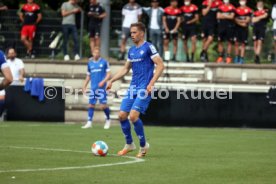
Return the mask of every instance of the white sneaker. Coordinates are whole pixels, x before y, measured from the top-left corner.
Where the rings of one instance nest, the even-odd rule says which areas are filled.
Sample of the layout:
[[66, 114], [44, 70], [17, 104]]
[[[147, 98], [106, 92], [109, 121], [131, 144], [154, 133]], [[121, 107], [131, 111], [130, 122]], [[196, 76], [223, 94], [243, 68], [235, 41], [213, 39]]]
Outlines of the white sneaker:
[[109, 119], [110, 120], [106, 120], [104, 127], [104, 129], [109, 129], [111, 124], [111, 120]]
[[69, 61], [70, 60], [70, 56], [69, 55], [65, 55], [64, 57], [64, 61]]
[[83, 129], [92, 128], [92, 122], [91, 121], [87, 121], [87, 122], [84, 126], [80, 127]]
[[76, 60], [74, 61], [80, 60], [80, 57], [77, 53], [74, 58]]
[[118, 156], [122, 156], [125, 155], [130, 152], [136, 149], [136, 147], [134, 143], [130, 143], [132, 144], [126, 144], [122, 150], [118, 152]]

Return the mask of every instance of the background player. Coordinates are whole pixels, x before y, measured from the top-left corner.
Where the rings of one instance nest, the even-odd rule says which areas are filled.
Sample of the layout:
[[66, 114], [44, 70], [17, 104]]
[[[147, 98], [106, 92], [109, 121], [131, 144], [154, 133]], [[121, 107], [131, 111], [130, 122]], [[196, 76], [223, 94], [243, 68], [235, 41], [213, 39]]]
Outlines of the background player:
[[217, 63], [220, 63], [224, 61], [224, 49], [223, 42], [227, 41], [227, 52], [226, 63], [231, 63], [232, 59], [231, 58], [232, 45], [234, 37], [233, 32], [234, 26], [235, 8], [232, 4], [229, 3], [229, 0], [224, 0], [222, 5], [219, 6], [219, 9], [217, 14], [218, 24], [218, 48], [219, 56], [217, 60]]
[[6, 61], [5, 55], [4, 55], [3, 51], [0, 50], [0, 64], [2, 75], [3, 73], [4, 78], [0, 84], [0, 90], [2, 90], [8, 87], [13, 81], [13, 79], [12, 74], [7, 62]]
[[216, 19], [218, 8], [222, 3], [221, 0], [204, 0], [202, 4], [203, 7], [202, 12], [203, 17], [202, 20], [202, 33], [201, 35], [203, 39], [202, 50], [200, 56], [201, 61], [203, 62], [207, 62], [209, 61], [208, 56], [208, 50], [210, 45], [213, 41], [217, 24], [217, 19]]
[[265, 37], [266, 27], [266, 25], [268, 21], [268, 10], [265, 10], [264, 7], [264, 2], [262, 1], [258, 1], [257, 4], [257, 9], [253, 14], [252, 22], [253, 24], [253, 33], [254, 47], [255, 57], [254, 62], [257, 64], [261, 63], [260, 62], [260, 54], [262, 49], [262, 45]]
[[[136, 23], [131, 25], [131, 37], [135, 45], [129, 49], [128, 59], [124, 66], [109, 82], [106, 89], [111, 89], [112, 83], [126, 75], [131, 68], [133, 70], [131, 85], [125, 98], [123, 99], [120, 110], [119, 117], [121, 123], [121, 127], [126, 139], [126, 145], [122, 150], [118, 152], [118, 155], [124, 155], [131, 151], [135, 150], [137, 148], [133, 142], [130, 123], [128, 119], [128, 115], [130, 120], [134, 125], [134, 129], [140, 141], [140, 150], [136, 157], [142, 157], [146, 155], [149, 145], [146, 141], [144, 132], [143, 123], [139, 117], [141, 113], [145, 113], [151, 99], [150, 93], [151, 93], [155, 83], [158, 79], [164, 70], [164, 66], [163, 62], [156, 49], [153, 45], [148, 42], [144, 42], [145, 30], [145, 25], [141, 23]], [[156, 65], [156, 68], [153, 66]]]
[[34, 39], [37, 27], [37, 24], [42, 20], [42, 16], [39, 5], [35, 4], [33, 0], [27, 0], [27, 4], [23, 5], [23, 6], [20, 13], [19, 12], [19, 17], [21, 21], [23, 24], [21, 32], [21, 40], [27, 49], [27, 53], [26, 57], [29, 58], [33, 58], [35, 57], [33, 49], [33, 39]]
[[240, 6], [237, 8], [236, 9], [235, 14], [236, 12], [235, 19], [236, 24], [235, 31], [235, 39], [234, 37], [235, 43], [235, 56], [234, 63], [238, 63], [242, 64], [244, 63], [245, 49], [246, 45], [248, 42], [248, 27], [251, 20], [251, 18], [252, 10], [248, 7], [246, 5], [247, 0], [240, 0]]
[[95, 105], [98, 99], [100, 104], [100, 105], [106, 116], [106, 122], [104, 126], [104, 129], [109, 129], [110, 127], [110, 110], [108, 106], [107, 105], [107, 96], [105, 88], [106, 88], [106, 83], [110, 78], [110, 72], [109, 63], [104, 59], [100, 57], [100, 48], [96, 47], [93, 52], [93, 58], [90, 58], [88, 65], [87, 76], [84, 82], [83, 89], [83, 93], [86, 94], [89, 81], [91, 81], [90, 85], [91, 85], [90, 95], [89, 97], [88, 116], [88, 120], [86, 124], [82, 128], [86, 129], [87, 128], [91, 128], [92, 126], [92, 122], [94, 113]]
[[[181, 7], [182, 12], [183, 16], [183, 20], [182, 25], [183, 35], [182, 37], [183, 41], [183, 45], [186, 56], [186, 62], [194, 62], [194, 54], [196, 50], [196, 42], [197, 40], [196, 35], [197, 37], [196, 28], [196, 24], [199, 19], [198, 8], [196, 5], [192, 4], [191, 5], [191, 0], [184, 0], [184, 6]], [[189, 57], [188, 40], [190, 38], [191, 38], [192, 46], [191, 53], [191, 57]]]
[[178, 36], [178, 29], [181, 23], [181, 11], [178, 7], [178, 1], [176, 0], [171, 0], [170, 5], [170, 6], [164, 9], [163, 22], [163, 24], [165, 31], [163, 35], [164, 41], [164, 52], [169, 51], [169, 44], [170, 40], [173, 40], [173, 56], [172, 61], [176, 61], [177, 48]]

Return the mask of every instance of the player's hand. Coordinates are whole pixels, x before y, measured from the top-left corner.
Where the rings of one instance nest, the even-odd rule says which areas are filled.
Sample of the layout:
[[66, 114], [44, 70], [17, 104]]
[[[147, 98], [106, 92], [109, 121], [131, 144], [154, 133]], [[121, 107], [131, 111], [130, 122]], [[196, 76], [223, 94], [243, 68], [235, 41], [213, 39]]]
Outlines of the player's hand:
[[86, 94], [87, 90], [87, 88], [82, 88], [82, 93], [85, 94]]
[[153, 90], [154, 89], [154, 85], [150, 84], [147, 86], [147, 93], [150, 94]]
[[24, 78], [22, 77], [20, 77], [19, 80], [22, 84], [24, 82]]
[[103, 87], [105, 83], [106, 82], [102, 81], [98, 84], [99, 87]]
[[110, 90], [112, 87], [112, 82], [110, 81], [108, 81], [106, 86], [106, 90]]
[[165, 32], [168, 33], [170, 32], [168, 28], [165, 28]]

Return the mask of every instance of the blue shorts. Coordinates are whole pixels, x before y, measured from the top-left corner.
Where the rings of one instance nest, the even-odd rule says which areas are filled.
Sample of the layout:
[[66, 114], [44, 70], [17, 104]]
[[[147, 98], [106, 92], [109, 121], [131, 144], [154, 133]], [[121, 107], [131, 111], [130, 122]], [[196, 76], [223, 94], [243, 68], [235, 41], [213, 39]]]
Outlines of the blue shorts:
[[[126, 112], [130, 112], [131, 110], [135, 110], [143, 114], [145, 114], [146, 111], [148, 107], [151, 100], [151, 95], [145, 95], [145, 93], [143, 92], [139, 94], [139, 93], [132, 95], [128, 94], [130, 93], [128, 92], [123, 99], [121, 105], [120, 110]], [[140, 95], [137, 95], [138, 94]]]
[[106, 90], [102, 89], [97, 89], [95, 90], [91, 90], [91, 94], [89, 96], [89, 104], [94, 105], [98, 102], [96, 101], [99, 100], [99, 103], [102, 104], [107, 104], [107, 95]]

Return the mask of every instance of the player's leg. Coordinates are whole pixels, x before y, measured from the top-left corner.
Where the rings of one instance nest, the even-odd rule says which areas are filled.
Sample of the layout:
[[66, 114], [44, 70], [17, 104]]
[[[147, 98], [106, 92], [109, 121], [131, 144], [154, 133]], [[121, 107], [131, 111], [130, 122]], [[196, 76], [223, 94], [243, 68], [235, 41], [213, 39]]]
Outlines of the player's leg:
[[173, 40], [173, 56], [172, 61], [176, 61], [177, 50], [178, 46], [178, 33], [174, 33], [172, 34]]
[[130, 29], [128, 28], [123, 28], [122, 31], [122, 37], [120, 49], [120, 54], [121, 54], [119, 58], [119, 60], [124, 60], [125, 58], [126, 50], [126, 46], [127, 40], [130, 35]]
[[247, 42], [248, 36], [248, 30], [246, 30], [244, 29], [241, 35], [241, 42], [240, 57], [240, 64], [244, 64], [245, 62], [245, 58], [244, 60], [245, 56], [245, 53], [246, 45], [248, 41]]
[[28, 38], [29, 33], [28, 28], [28, 26], [23, 26], [21, 32], [21, 41], [24, 45], [26, 47], [27, 53], [26, 57], [30, 57], [30, 51], [29, 53], [30, 48], [30, 44]]
[[218, 38], [218, 55], [219, 55], [216, 61], [218, 63], [222, 63], [223, 61], [224, 51], [223, 44], [225, 39], [224, 30], [219, 29]]
[[29, 51], [31, 55], [31, 58], [34, 59], [35, 57], [34, 51], [33, 48], [33, 41], [35, 37], [36, 33], [36, 26], [30, 26], [29, 37], [28, 35], [29, 39]]
[[127, 94], [124, 98], [121, 104], [119, 115], [119, 119], [121, 126], [122, 131], [124, 135], [126, 143], [123, 149], [118, 152], [118, 155], [121, 156], [126, 154], [131, 151], [135, 150], [136, 148], [135, 144], [133, 142], [131, 131], [131, 126], [128, 117], [130, 111], [135, 99], [134, 96]]
[[100, 27], [98, 27], [96, 28], [95, 39], [95, 46], [99, 48], [100, 48], [101, 41], [100, 40]]
[[88, 106], [88, 114], [87, 123], [83, 126], [81, 127], [84, 129], [91, 128], [92, 126], [92, 124], [94, 113], [95, 108], [96, 100], [91, 100], [91, 98], [89, 103], [90, 103]]
[[151, 96], [147, 95], [143, 92], [138, 95], [134, 102], [130, 112], [129, 118], [132, 123], [133, 123], [136, 134], [139, 139], [140, 143], [140, 149], [138, 154], [137, 155], [138, 158], [145, 156], [149, 148], [149, 145], [147, 141], [146, 143], [146, 137], [144, 132], [144, 128], [142, 120], [140, 118], [140, 113], [144, 114], [149, 105], [149, 104], [151, 100]]
[[105, 90], [103, 93], [103, 94], [100, 95], [98, 99], [100, 103], [100, 107], [104, 112], [106, 117], [105, 126], [104, 124], [104, 129], [109, 129], [111, 124], [110, 115], [110, 109], [108, 105], [107, 104], [107, 94]]
[[227, 50], [226, 63], [228, 64], [232, 62], [231, 54], [232, 50], [232, 42], [230, 39], [227, 43]]
[[91, 26], [89, 35], [90, 39], [90, 45], [91, 55], [93, 58], [93, 53], [95, 46], [95, 31], [93, 27], [92, 28]]
[[95, 90], [94, 92], [92, 89], [89, 95], [89, 99], [88, 112], [87, 123], [83, 126], [81, 127], [84, 128], [82, 129], [91, 128], [93, 123], [92, 124], [93, 120], [94, 113], [95, 107], [96, 102], [97, 104], [97, 99], [95, 94]]
[[183, 47], [186, 57], [186, 62], [190, 62], [189, 53], [188, 47], [188, 43], [187, 36], [185, 32], [184, 31], [182, 37], [183, 43]]
[[193, 35], [191, 38], [192, 47], [191, 56], [191, 62], [194, 62], [194, 55], [196, 51], [196, 47], [197, 39], [196, 35]]
[[[164, 32], [163, 39], [163, 49], [165, 53], [165, 56], [167, 51], [168, 53], [169, 49], [169, 45], [170, 39], [169, 38], [169, 34], [165, 33]], [[165, 59], [167, 59], [166, 57]]]

